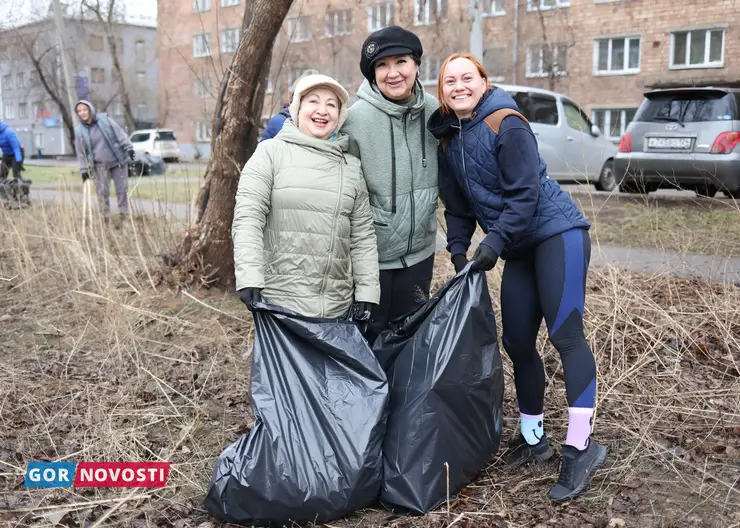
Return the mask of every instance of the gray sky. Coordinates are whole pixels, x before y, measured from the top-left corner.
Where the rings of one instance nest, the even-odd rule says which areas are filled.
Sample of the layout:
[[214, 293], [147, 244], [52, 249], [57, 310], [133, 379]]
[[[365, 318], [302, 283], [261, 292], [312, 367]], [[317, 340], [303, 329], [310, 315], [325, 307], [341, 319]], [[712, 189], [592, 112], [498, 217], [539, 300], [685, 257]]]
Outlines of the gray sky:
[[[36, 14], [46, 12], [50, 4], [51, 0], [0, 0], [0, 27], [5, 27], [22, 24], [28, 21]], [[157, 8], [157, 4], [156, 0], [119, 0], [125, 7], [128, 21], [139, 23], [143, 22], [152, 25], [156, 25]], [[79, 0], [67, 0], [67, 3], [77, 6], [79, 5]], [[66, 0], [59, 0], [64, 4]]]

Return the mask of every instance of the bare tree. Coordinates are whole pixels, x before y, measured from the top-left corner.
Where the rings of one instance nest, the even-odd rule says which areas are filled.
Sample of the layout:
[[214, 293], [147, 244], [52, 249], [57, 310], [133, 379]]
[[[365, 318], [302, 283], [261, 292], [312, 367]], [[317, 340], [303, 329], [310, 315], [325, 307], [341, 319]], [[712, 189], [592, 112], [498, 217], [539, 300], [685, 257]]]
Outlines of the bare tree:
[[534, 8], [538, 15], [540, 27], [542, 35], [543, 55], [543, 68], [548, 80], [548, 90], [555, 91], [558, 79], [567, 72], [567, 64], [564, 68], [563, 61], [567, 61], [567, 57], [569, 50], [575, 46], [576, 40], [574, 31], [568, 19], [568, 12], [564, 10], [556, 10], [556, 14], [561, 15], [568, 34], [567, 39], [561, 40], [555, 40], [548, 31], [549, 24], [544, 12], [539, 5], [535, 5]]
[[122, 20], [122, 5], [116, 0], [81, 0], [81, 9], [86, 10], [94, 16], [105, 34], [119, 90], [109, 100], [106, 105], [110, 104], [118, 95], [120, 99], [126, 125], [130, 131], [136, 128], [132, 109], [130, 93], [126, 86], [127, 82], [121, 63], [114, 26]]
[[294, 0], [256, 0], [247, 3], [242, 24], [242, 38], [222, 83], [213, 118], [212, 156], [207, 169], [205, 183], [199, 194], [197, 204], [198, 210], [195, 227], [189, 230], [181, 244], [170, 255], [169, 264], [184, 265], [201, 276], [204, 282], [231, 285], [234, 281], [233, 249], [230, 233], [235, 203], [235, 196], [240, 170], [254, 151], [257, 143], [267, 75], [269, 71], [272, 46], [282, 23]]

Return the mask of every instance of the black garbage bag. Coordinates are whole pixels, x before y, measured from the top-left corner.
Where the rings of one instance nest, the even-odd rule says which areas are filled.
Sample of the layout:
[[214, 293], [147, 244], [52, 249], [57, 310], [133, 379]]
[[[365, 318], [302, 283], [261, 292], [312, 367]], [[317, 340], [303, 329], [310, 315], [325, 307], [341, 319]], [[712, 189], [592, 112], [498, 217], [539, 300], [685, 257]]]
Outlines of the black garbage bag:
[[129, 177], [161, 175], [166, 173], [166, 165], [162, 157], [146, 153], [137, 157], [132, 162], [128, 164], [129, 170]]
[[261, 303], [254, 303], [255, 337], [253, 356], [251, 391], [256, 421], [254, 428], [224, 450], [215, 467], [205, 501], [208, 511], [222, 521], [250, 525], [285, 525], [328, 522], [377, 501], [382, 481], [382, 445], [388, 406], [388, 385], [386, 376], [358, 327], [349, 321], [304, 318], [284, 309]]
[[451, 496], [471, 482], [498, 450], [502, 431], [503, 370], [497, 339], [496, 324], [484, 273], [469, 271], [469, 266], [442, 288], [415, 313], [379, 335], [372, 347], [387, 372], [390, 386], [390, 407], [384, 443], [384, 479], [380, 499], [384, 507], [404, 513], [422, 514], [434, 509], [446, 500], [448, 489]]

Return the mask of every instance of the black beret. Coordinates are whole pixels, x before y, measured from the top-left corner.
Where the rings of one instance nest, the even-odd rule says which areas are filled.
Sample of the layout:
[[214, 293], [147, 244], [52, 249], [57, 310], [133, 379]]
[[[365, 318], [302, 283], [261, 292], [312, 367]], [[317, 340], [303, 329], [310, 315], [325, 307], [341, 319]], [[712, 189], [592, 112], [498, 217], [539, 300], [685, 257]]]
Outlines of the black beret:
[[400, 55], [410, 55], [418, 65], [423, 53], [422, 43], [417, 35], [399, 26], [390, 26], [370, 34], [363, 44], [361, 53], [360, 68], [363, 75], [368, 81], [373, 82], [375, 78], [374, 63], [383, 58]]

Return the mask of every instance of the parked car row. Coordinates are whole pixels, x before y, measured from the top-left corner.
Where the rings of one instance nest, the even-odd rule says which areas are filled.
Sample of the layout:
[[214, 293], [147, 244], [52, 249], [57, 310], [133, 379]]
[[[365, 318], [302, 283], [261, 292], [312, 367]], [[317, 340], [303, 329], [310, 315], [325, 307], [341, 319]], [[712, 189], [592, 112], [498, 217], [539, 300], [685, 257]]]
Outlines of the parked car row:
[[[622, 137], [619, 147], [603, 135], [579, 106], [564, 94], [532, 87], [496, 84], [511, 95], [530, 124], [538, 142], [541, 155], [547, 164], [549, 176], [562, 183], [580, 183], [593, 184], [597, 190], [614, 191], [619, 184], [619, 191], [627, 193], [647, 193], [663, 188], [693, 189], [699, 195], [713, 197], [719, 190], [729, 197], [740, 198], [740, 89], [714, 87], [661, 89], [648, 92]], [[179, 162], [180, 151], [173, 129], [147, 129], [135, 131], [130, 137], [137, 157], [150, 156], [162, 158], [165, 162]]]

